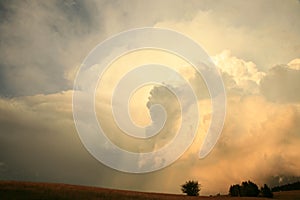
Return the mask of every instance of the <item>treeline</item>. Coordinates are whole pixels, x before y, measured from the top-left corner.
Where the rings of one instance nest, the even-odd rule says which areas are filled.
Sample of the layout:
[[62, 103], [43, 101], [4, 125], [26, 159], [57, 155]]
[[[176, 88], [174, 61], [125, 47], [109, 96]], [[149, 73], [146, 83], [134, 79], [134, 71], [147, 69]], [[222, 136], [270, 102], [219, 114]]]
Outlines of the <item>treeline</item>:
[[246, 181], [239, 185], [240, 184], [231, 185], [229, 191], [229, 195], [231, 196], [250, 197], [259, 197], [257, 196], [272, 198], [273, 196], [273, 194], [270, 188], [265, 184], [264, 185], [264, 186], [259, 189], [259, 187], [254, 183], [250, 181]]
[[299, 190], [300, 190], [300, 181], [296, 181], [298, 182], [293, 183], [280, 186], [273, 187], [272, 190], [273, 192], [284, 191]]

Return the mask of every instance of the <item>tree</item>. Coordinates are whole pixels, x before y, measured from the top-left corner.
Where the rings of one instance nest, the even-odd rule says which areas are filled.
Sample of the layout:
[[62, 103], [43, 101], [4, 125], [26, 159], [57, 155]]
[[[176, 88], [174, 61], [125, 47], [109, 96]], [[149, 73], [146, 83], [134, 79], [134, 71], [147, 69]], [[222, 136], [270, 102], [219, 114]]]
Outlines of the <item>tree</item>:
[[232, 196], [251, 197], [257, 197], [259, 195], [260, 191], [257, 185], [254, 183], [250, 181], [245, 181], [240, 185], [238, 184], [230, 186], [229, 193]]
[[234, 185], [231, 185], [229, 191], [229, 195], [232, 196], [236, 196], [234, 197], [240, 196], [240, 185], [238, 184]]
[[258, 186], [254, 183], [250, 181], [246, 182], [247, 181], [243, 182], [242, 181], [242, 185], [240, 189], [240, 196], [245, 197], [256, 197], [258, 196], [260, 191], [259, 190]]
[[265, 184], [264, 183], [264, 187], [261, 187], [261, 193], [263, 197], [272, 198], [273, 198], [273, 194], [270, 188]]
[[189, 196], [199, 196], [199, 193], [201, 185], [197, 182], [199, 181], [187, 181], [185, 184], [181, 185], [181, 189], [183, 193], [185, 193]]

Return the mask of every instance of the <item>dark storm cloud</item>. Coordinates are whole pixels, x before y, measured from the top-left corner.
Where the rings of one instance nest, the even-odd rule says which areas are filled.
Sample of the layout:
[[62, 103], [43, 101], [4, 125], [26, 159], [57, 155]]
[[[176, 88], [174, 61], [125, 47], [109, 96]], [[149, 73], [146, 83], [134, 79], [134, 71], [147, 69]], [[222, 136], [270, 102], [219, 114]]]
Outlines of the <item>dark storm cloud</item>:
[[[1, 40], [0, 53], [1, 80], [0, 95], [10, 97], [23, 95], [46, 94], [58, 92], [72, 88], [75, 71], [89, 51], [100, 42], [113, 34], [132, 28], [143, 26], [151, 26], [158, 20], [162, 18], [176, 17], [190, 18], [196, 10], [189, 4], [183, 7], [174, 5], [174, 9], [166, 9], [171, 2], [169, 1], [164, 2], [159, 5], [144, 1], [138, 1], [129, 4], [124, 1], [86, 1], [68, 0], [66, 1], [1, 1], [0, 8], [0, 36]], [[183, 15], [177, 15], [182, 11]], [[73, 76], [69, 77], [70, 72]]]
[[53, 93], [68, 89], [72, 87], [72, 83], [66, 76], [67, 72], [80, 62], [85, 52], [83, 46], [80, 53], [80, 43], [75, 41], [85, 38], [90, 32], [92, 27], [94, 27], [94, 23], [92, 15], [93, 11], [93, 5], [75, 1], [49, 1], [45, 2], [37, 1], [8, 1], [1, 4], [1, 14], [3, 18], [0, 23], [0, 32], [1, 44], [0, 48], [1, 68], [1, 83], [0, 96], [10, 96], [31, 95], [39, 93], [45, 93], [43, 94]]

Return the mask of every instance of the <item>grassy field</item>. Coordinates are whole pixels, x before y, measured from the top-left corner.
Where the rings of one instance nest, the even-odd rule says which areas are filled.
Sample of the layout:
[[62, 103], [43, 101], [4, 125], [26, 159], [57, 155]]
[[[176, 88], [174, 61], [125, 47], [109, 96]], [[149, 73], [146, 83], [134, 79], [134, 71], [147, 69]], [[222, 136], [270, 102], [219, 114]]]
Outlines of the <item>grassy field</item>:
[[[154, 193], [148, 193], [129, 191], [108, 189], [93, 187], [80, 186], [63, 184], [43, 183], [20, 182], [10, 181], [0, 181], [0, 199], [7, 200], [26, 200], [24, 199], [36, 200], [40, 199], [47, 200], [70, 200], [68, 199], [77, 200], [81, 199], [104, 200], [197, 200], [210, 200], [208, 199], [217, 200], [263, 200], [264, 198], [231, 197], [227, 196], [209, 197], [202, 196], [196, 197], [190, 197], [183, 195], [164, 194]], [[290, 200], [300, 200], [300, 191], [292, 191], [290, 192], [279, 192], [275, 193], [275, 199]]]

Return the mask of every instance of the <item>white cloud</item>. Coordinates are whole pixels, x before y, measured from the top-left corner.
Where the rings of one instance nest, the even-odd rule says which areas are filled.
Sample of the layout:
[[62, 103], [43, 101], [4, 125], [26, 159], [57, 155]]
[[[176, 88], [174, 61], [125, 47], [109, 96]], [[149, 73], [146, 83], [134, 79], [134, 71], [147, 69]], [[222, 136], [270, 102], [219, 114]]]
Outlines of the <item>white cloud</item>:
[[238, 86], [241, 86], [242, 82], [250, 80], [250, 81], [254, 81], [258, 85], [261, 79], [265, 74], [266, 73], [258, 71], [257, 67], [253, 62], [249, 62], [245, 61], [242, 59], [237, 58], [231, 55], [231, 52], [228, 50], [224, 50], [224, 51], [217, 55], [212, 57], [212, 58], [216, 65], [221, 71], [221, 72], [226, 73], [231, 76], [232, 76], [234, 80]]
[[[226, 85], [228, 90], [232, 89], [245, 91], [245, 92], [249, 94], [258, 93], [259, 91], [258, 86], [260, 82], [260, 81], [265, 75], [265, 73], [258, 70], [256, 65], [252, 62], [246, 61], [242, 59], [232, 56], [230, 51], [229, 50], [225, 50], [215, 56], [212, 57], [212, 58], [216, 65], [220, 70], [224, 77], [225, 81], [225, 85]], [[235, 82], [233, 83], [228, 81], [228, 78]], [[230, 84], [227, 83], [229, 82]]]
[[300, 59], [298, 58], [296, 59], [295, 59], [289, 62], [287, 65], [290, 69], [299, 70], [300, 70]]

